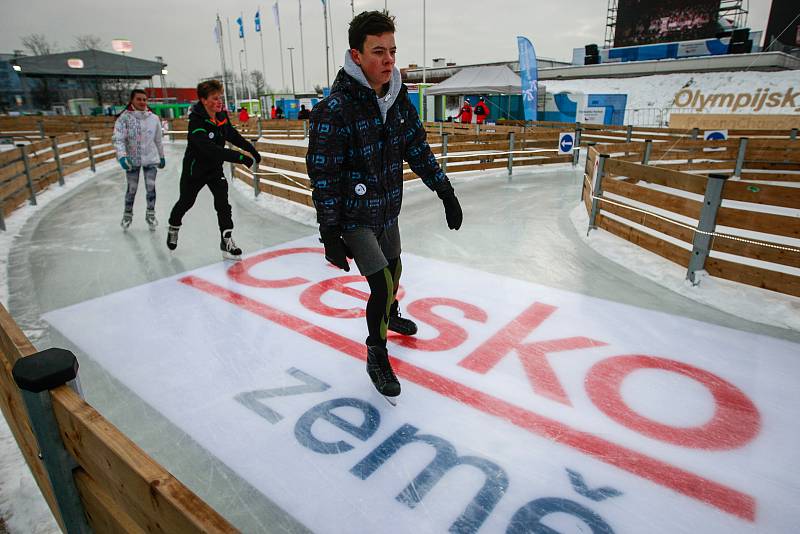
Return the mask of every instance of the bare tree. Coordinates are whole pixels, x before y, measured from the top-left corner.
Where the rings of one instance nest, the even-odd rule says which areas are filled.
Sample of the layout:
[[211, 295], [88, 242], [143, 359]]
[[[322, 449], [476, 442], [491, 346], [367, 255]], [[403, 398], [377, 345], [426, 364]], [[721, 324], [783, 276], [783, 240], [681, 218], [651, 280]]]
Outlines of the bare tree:
[[259, 70], [254, 70], [249, 73], [250, 75], [250, 79], [249, 81], [251, 85], [255, 90], [255, 94], [258, 95], [262, 93], [265, 87], [264, 77], [262, 72]]
[[314, 86], [314, 90], [317, 95], [322, 95], [323, 93], [323, 89], [321, 85], [319, 84], [315, 84]]
[[31, 34], [21, 37], [21, 41], [24, 48], [28, 49], [35, 56], [52, 54], [57, 50], [57, 46], [55, 42], [51, 43], [44, 34]]
[[75, 36], [75, 40], [74, 42], [77, 50], [100, 50], [102, 47], [102, 40], [99, 36], [90, 34], [81, 35]]

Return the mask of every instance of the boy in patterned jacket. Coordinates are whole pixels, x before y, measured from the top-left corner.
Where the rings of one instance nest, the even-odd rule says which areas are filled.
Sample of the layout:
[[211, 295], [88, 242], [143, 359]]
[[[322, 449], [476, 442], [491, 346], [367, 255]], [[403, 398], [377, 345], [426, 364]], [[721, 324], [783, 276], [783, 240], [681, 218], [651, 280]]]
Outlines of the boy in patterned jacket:
[[386, 329], [406, 335], [415, 335], [417, 328], [413, 321], [400, 316], [396, 296], [402, 271], [400, 237], [398, 225], [403, 189], [403, 160], [407, 161], [412, 169], [443, 202], [447, 224], [450, 229], [458, 230], [462, 222], [462, 211], [449, 180], [438, 164], [426, 140], [426, 133], [395, 65], [394, 17], [385, 12], [361, 12], [351, 21], [349, 29], [349, 49], [346, 54], [344, 68], [339, 71], [329, 96], [314, 107], [311, 114], [308, 152], [306, 162], [313, 189], [312, 193], [326, 259], [339, 268], [349, 272], [348, 257], [354, 258], [356, 265], [369, 284], [370, 294], [366, 307], [367, 330], [367, 371], [377, 390], [389, 399], [398, 396], [401, 388], [389, 361], [386, 346]]

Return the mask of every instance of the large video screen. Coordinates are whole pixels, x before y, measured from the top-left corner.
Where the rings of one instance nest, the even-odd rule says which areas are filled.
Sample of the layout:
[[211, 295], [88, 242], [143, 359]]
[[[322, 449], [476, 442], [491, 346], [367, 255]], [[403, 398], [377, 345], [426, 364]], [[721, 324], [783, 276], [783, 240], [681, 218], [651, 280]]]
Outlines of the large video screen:
[[787, 47], [792, 48], [800, 47], [800, 21], [797, 17], [800, 11], [800, 5], [798, 5], [797, 0], [773, 0], [770, 12], [767, 29], [766, 39], [764, 43], [765, 48], [769, 47], [770, 50], [778, 50], [781, 48], [774, 46], [777, 42]]
[[720, 0], [660, 0], [656, 2], [651, 0], [619, 0], [614, 41], [614, 47], [639, 45], [655, 43], [698, 39], [714, 37], [718, 30], [718, 16]]

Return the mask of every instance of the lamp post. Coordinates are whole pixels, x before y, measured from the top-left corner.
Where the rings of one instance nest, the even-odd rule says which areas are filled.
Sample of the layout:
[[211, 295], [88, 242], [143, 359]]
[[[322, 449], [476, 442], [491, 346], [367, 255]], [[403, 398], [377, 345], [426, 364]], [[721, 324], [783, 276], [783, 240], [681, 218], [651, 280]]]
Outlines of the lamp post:
[[290, 64], [291, 74], [292, 86], [293, 96], [296, 96], [295, 83], [293, 67], [293, 53], [294, 47], [288, 47], [288, 49], [290, 53]]
[[[241, 48], [239, 54], [240, 72], [240, 76], [242, 84], [242, 95], [244, 99], [245, 89], [245, 83], [244, 72], [242, 66], [242, 55], [245, 51]], [[238, 108], [238, 103], [234, 106], [237, 110]]]
[[161, 84], [162, 92], [162, 96], [165, 102], [168, 97], [167, 92], [167, 88], [165, 80], [165, 77], [168, 73], [167, 66], [164, 62], [162, 56], [154, 56], [159, 62], [161, 66], [160, 80]]

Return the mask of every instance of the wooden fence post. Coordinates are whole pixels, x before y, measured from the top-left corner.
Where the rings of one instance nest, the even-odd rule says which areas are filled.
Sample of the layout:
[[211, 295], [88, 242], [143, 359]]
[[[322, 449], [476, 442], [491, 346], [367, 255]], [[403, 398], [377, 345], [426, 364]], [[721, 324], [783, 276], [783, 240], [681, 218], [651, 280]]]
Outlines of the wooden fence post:
[[54, 160], [57, 166], [58, 180], [60, 186], [66, 185], [65, 184], [62, 163], [61, 163], [57, 140], [55, 136], [51, 136], [51, 142]]
[[712, 237], [710, 234], [715, 230], [717, 213], [722, 199], [722, 193], [727, 175], [713, 173], [708, 175], [708, 179], [698, 226], [693, 238], [693, 249], [690, 259], [686, 278], [694, 285], [699, 285], [699, 280], [696, 275], [697, 271], [703, 270], [711, 248]]
[[90, 135], [88, 130], [84, 130], [85, 135], [84, 135], [87, 151], [89, 156], [90, 166], [92, 172], [96, 172], [95, 161], [91, 144], [91, 140]]
[[652, 148], [652, 139], [645, 139], [645, 148], [641, 164], [644, 165], [648, 165], [650, 159]]
[[513, 132], [509, 132], [509, 152], [507, 160], [508, 164], [508, 171], [509, 181], [511, 181], [513, 170], [513, 156], [515, 136]]
[[587, 236], [591, 229], [596, 229], [596, 218], [599, 211], [599, 201], [596, 197], [602, 196], [602, 180], [604, 176], [604, 170], [605, 164], [609, 156], [608, 154], [600, 154], [599, 157], [597, 171], [594, 180], [592, 190], [592, 196], [591, 211], [589, 221], [589, 227], [587, 230]]
[[740, 139], [734, 173], [733, 174], [733, 178], [740, 179], [745, 160], [745, 155], [747, 147], [748, 139], [749, 138], [744, 137], [740, 138]]
[[38, 443], [40, 457], [42, 458], [67, 533], [87, 534], [91, 532], [75, 482], [73, 472], [78, 464], [65, 448], [53, 410], [50, 390], [71, 382], [77, 392], [77, 377], [78, 363], [73, 353], [65, 349], [51, 348], [17, 360], [14, 365], [12, 375], [21, 392], [30, 419], [31, 427]]
[[442, 171], [446, 173], [447, 168], [447, 164], [448, 158], [447, 160], [448, 146], [448, 133], [444, 132], [442, 135], [442, 161], [441, 165]]
[[29, 203], [32, 205], [37, 205], [35, 189], [32, 179], [29, 160], [28, 161], [27, 149], [27, 145], [19, 145], [20, 150], [24, 167], [24, 171], [26, 175], [27, 180], [27, 184], [29, 191]]

